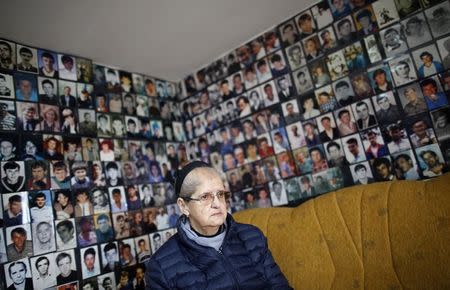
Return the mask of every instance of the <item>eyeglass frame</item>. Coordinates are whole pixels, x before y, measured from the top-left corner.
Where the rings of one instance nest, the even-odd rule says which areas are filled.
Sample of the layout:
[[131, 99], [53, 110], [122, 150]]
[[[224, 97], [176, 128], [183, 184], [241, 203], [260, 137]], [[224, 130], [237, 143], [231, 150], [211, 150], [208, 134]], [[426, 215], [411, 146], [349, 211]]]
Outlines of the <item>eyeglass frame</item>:
[[[217, 195], [221, 193], [223, 194], [223, 202], [231, 198], [231, 192], [229, 191], [223, 190], [219, 190], [215, 192], [206, 192], [201, 194], [199, 198], [194, 198], [186, 196], [181, 196], [179, 197], [188, 202], [191, 201], [197, 201], [203, 204], [210, 204], [216, 197], [220, 202], [222, 199]], [[203, 195], [204, 196], [209, 196], [207, 200], [202, 200]]]

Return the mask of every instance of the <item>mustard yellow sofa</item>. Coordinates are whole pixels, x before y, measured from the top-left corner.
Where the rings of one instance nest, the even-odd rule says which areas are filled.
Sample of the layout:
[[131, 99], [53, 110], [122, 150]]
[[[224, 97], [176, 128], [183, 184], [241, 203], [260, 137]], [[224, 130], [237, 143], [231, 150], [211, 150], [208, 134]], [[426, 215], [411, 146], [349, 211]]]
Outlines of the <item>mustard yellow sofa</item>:
[[275, 259], [292, 286], [297, 289], [450, 289], [450, 174], [426, 181], [397, 181], [350, 187], [323, 195], [308, 201], [295, 208], [276, 208], [247, 210], [233, 214], [237, 221], [258, 226], [268, 238], [269, 247]]

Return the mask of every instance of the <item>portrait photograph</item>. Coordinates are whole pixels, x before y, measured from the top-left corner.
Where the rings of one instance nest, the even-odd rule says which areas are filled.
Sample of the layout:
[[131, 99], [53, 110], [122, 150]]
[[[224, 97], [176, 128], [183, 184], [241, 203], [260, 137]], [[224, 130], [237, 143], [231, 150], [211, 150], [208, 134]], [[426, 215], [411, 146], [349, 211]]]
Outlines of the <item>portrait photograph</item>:
[[349, 1], [347, 0], [340, 1], [336, 1], [328, 0], [329, 5], [331, 9], [334, 19], [338, 19], [351, 13], [352, 8], [353, 8]]
[[23, 224], [31, 222], [30, 214], [28, 210], [29, 209], [28, 202], [28, 197], [27, 192], [23, 191], [21, 192], [17, 192], [13, 193], [3, 194], [2, 198], [3, 200], [3, 223], [4, 227], [14, 226]]
[[0, 159], [1, 161], [5, 161], [20, 160], [20, 155], [21, 145], [18, 140], [20, 140], [19, 135], [16, 134], [0, 133]]
[[242, 178], [242, 176], [240, 170], [236, 168], [237, 169], [233, 169], [226, 172], [228, 183], [230, 191], [234, 192], [242, 190], [244, 188], [244, 184]]
[[306, 60], [303, 52], [301, 43], [297, 42], [285, 48], [285, 51], [289, 65], [291, 69], [291, 70], [295, 70], [299, 68], [306, 63]]
[[30, 73], [38, 73], [38, 56], [37, 49], [32, 47], [25, 46], [20, 44], [17, 44], [17, 70]]
[[[344, 51], [342, 50], [337, 51], [337, 52], [330, 54], [326, 57], [326, 61], [331, 79], [333, 81], [344, 76], [348, 74], [349, 70], [347, 66], [346, 60], [344, 56]], [[352, 69], [356, 69], [357, 68], [352, 65]]]
[[149, 237], [148, 235], [144, 235], [142, 236], [137, 237], [133, 240], [135, 241], [136, 257], [137, 263], [142, 263], [150, 259], [151, 255], [151, 246], [150, 242]]
[[331, 85], [327, 85], [325, 86], [315, 90], [315, 94], [317, 102], [322, 113], [328, 112], [337, 108], [338, 105]]
[[431, 116], [433, 121], [434, 127], [435, 132], [441, 144], [447, 144], [450, 138], [450, 133], [448, 129], [449, 124], [450, 120], [450, 111], [449, 107], [443, 107], [439, 109], [432, 112], [431, 111]]
[[128, 93], [135, 93], [134, 90], [132, 80], [132, 74], [128, 72], [120, 70], [119, 73], [120, 85], [123, 92]]
[[300, 38], [305, 38], [311, 35], [317, 31], [316, 25], [313, 17], [312, 16], [311, 11], [307, 10], [301, 13], [295, 17], [295, 22], [296, 22], [299, 33]]
[[279, 165], [281, 177], [284, 178], [293, 176], [297, 174], [297, 172], [294, 159], [293, 158], [292, 153], [289, 151], [285, 152], [283, 152], [277, 155], [277, 160]]
[[[5, 72], [0, 72], [0, 97], [4, 98], [13, 99], [15, 98], [15, 90], [13, 77], [12, 75]], [[0, 41], [0, 47], [1, 45], [1, 39]]]
[[337, 46], [337, 38], [334, 31], [332, 26], [329, 26], [318, 32], [320, 43], [321, 46], [324, 51], [328, 51], [331, 50]]
[[385, 65], [377, 65], [379, 66], [372, 67], [368, 72], [368, 76], [371, 82], [371, 85], [376, 94], [387, 92], [393, 89], [393, 83], [391, 74], [389, 68]]
[[304, 135], [303, 128], [300, 122], [297, 122], [287, 126], [286, 129], [289, 141], [290, 144], [292, 149], [296, 149], [301, 147], [306, 146], [306, 143]]
[[349, 105], [334, 111], [335, 118], [340, 135], [341, 136], [345, 136], [354, 133], [358, 131], [358, 129], [355, 118], [352, 112], [352, 109], [350, 105]]
[[81, 265], [82, 275], [83, 279], [87, 279], [96, 276], [100, 274], [100, 257], [98, 252], [98, 248], [97, 246], [93, 246], [93, 247], [84, 248], [80, 250], [80, 255]]
[[118, 186], [114, 187], [109, 187], [108, 189], [111, 206], [111, 211], [114, 213], [126, 211], [128, 210], [127, 202], [126, 201], [125, 190], [123, 186]]
[[1, 100], [0, 98], [0, 130], [5, 131], [15, 131], [16, 129], [16, 110], [15, 106], [14, 101], [6, 100]]
[[38, 52], [38, 61], [39, 73], [41, 76], [53, 78], [59, 78], [57, 58], [57, 54], [53, 52], [39, 49]]
[[421, 81], [420, 83], [425, 100], [429, 109], [432, 110], [448, 104], [448, 99], [445, 92], [443, 92], [442, 87], [436, 75]]
[[63, 252], [58, 252], [54, 254], [55, 261], [58, 269], [55, 274], [57, 274], [56, 279], [58, 285], [61, 285], [73, 282], [78, 284], [78, 275], [77, 270], [80, 268], [77, 268], [77, 264], [75, 252], [74, 250], [68, 250]]
[[69, 55], [63, 54], [58, 54], [58, 64], [59, 78], [74, 81], [78, 80], [77, 79], [77, 65], [75, 57]]
[[450, 24], [450, 3], [445, 1], [432, 7], [426, 10], [425, 9], [425, 14], [431, 29], [432, 34], [436, 38], [448, 33], [448, 29], [447, 28]]
[[444, 69], [443, 65], [435, 44], [432, 44], [425, 47], [422, 47], [412, 52], [412, 56], [415, 62], [417, 70], [418, 77], [422, 79], [443, 71]]
[[323, 171], [313, 174], [312, 177], [313, 185], [317, 194], [323, 194], [330, 191], [331, 189], [329, 183], [327, 171]]
[[12, 42], [8, 41], [4, 39], [0, 39], [0, 48], [2, 52], [2, 54], [0, 58], [0, 68], [5, 69], [12, 70], [16, 68], [16, 44]]
[[93, 85], [89, 84], [87, 84], [77, 83], [77, 100], [78, 106], [79, 108], [88, 109], [93, 109], [94, 107], [94, 99], [93, 97], [94, 89]]
[[368, 161], [367, 161], [356, 164], [350, 165], [350, 170], [352, 175], [353, 181], [355, 185], [368, 184], [373, 183], [374, 179], [372, 171]]
[[395, 174], [394, 168], [392, 160], [390, 156], [386, 156], [384, 157], [378, 158], [371, 160], [370, 161], [371, 166], [375, 181], [379, 182], [386, 181], [390, 181], [397, 180], [397, 178]]
[[397, 104], [399, 103], [396, 97], [392, 91], [388, 91], [390, 92], [383, 93], [376, 96], [372, 97], [372, 101], [374, 105], [374, 108], [378, 122], [379, 123], [384, 125], [388, 125], [395, 122], [400, 119], [402, 119], [402, 112], [400, 108]]
[[344, 137], [341, 139], [343, 147], [347, 161], [351, 164], [357, 163], [366, 160], [366, 158], [362, 141], [359, 134], [353, 134], [355, 135], [351, 135]]
[[112, 68], [106, 67], [105, 68], [105, 73], [106, 87], [107, 91], [112, 92], [120, 92], [121, 88], [120, 83], [119, 73], [118, 70]]
[[342, 19], [341, 19], [333, 24], [336, 32], [337, 33], [338, 43], [340, 45], [347, 45], [357, 40], [357, 33], [351, 15], [348, 15], [348, 16]]
[[325, 58], [321, 58], [312, 62], [309, 66], [313, 80], [314, 83], [316, 88], [321, 87], [327, 84], [331, 81], [329, 71], [328, 71]]
[[318, 34], [314, 34], [302, 40], [305, 57], [306, 61], [309, 62], [322, 56], [323, 52], [321, 48], [319, 37], [316, 35]]
[[361, 70], [366, 68], [367, 62], [364, 52], [364, 49], [359, 41], [358, 41], [349, 46], [345, 47], [343, 50], [343, 54], [344, 54], [347, 65], [349, 71], [352, 72], [356, 70]]
[[355, 93], [357, 97], [361, 99], [366, 98], [372, 95], [373, 93], [372, 87], [371, 87], [369, 78], [368, 78], [367, 74], [363, 72], [364, 73], [358, 73], [350, 76], [351, 83], [353, 87]]
[[99, 276], [98, 277], [98, 284], [99, 290], [108, 290], [113, 289], [114, 285], [116, 285], [115, 273], [109, 273]]
[[305, 66], [298, 70], [293, 72], [293, 76], [295, 85], [297, 89], [297, 93], [300, 95], [304, 94], [314, 88], [312, 79], [307, 67]]
[[61, 128], [60, 125], [62, 120], [61, 119], [59, 108], [58, 106], [54, 105], [43, 104], [39, 104], [40, 108], [40, 120], [42, 120], [37, 126], [35, 129], [40, 131], [52, 133], [59, 132], [61, 132]]
[[442, 59], [442, 63], [445, 69], [449, 69], [450, 67], [450, 35], [449, 37], [443, 38], [437, 41], [437, 46], [441, 55]]
[[420, 175], [421, 173], [418, 167], [417, 161], [414, 155], [412, 150], [408, 150], [392, 155], [393, 165], [397, 178], [401, 180], [416, 180], [420, 179]]
[[441, 175], [448, 170], [446, 165], [441, 151], [438, 144], [433, 144], [425, 146], [415, 149], [418, 160], [422, 173], [425, 178], [435, 177]]
[[369, 60], [372, 64], [382, 60], [383, 58], [381, 51], [381, 45], [376, 36], [372, 34], [364, 38], [364, 42], [366, 50]]
[[399, 88], [397, 92], [398, 92], [399, 98], [402, 105], [403, 111], [406, 115], [406, 116], [410, 116], [418, 114], [427, 110], [427, 106], [423, 96], [422, 91], [418, 83], [412, 83], [412, 84]]
[[36, 77], [35, 75], [16, 72], [14, 74], [15, 92], [16, 100], [22, 101], [26, 101], [37, 102], [38, 100], [38, 90]]
[[365, 153], [368, 160], [376, 158], [385, 156], [389, 154], [387, 146], [384, 141], [382, 132], [379, 127], [375, 127], [361, 132], [361, 138], [365, 149]]
[[320, 116], [316, 118], [316, 122], [318, 126], [319, 133], [319, 137], [322, 142], [325, 142], [330, 141], [339, 137], [340, 137], [339, 131], [336, 125], [333, 115], [334, 114], [330, 112], [328, 113]]
[[105, 69], [104, 67], [98, 64], [94, 63], [93, 64], [93, 78], [94, 88], [96, 92], [100, 93], [104, 93], [106, 89]]
[[77, 78], [79, 82], [87, 83], [91, 83], [93, 78], [93, 69], [92, 60], [78, 57], [77, 59], [76, 57]]
[[264, 46], [267, 53], [268, 54], [269, 54], [275, 51], [280, 48], [280, 44], [281, 45], [279, 37], [276, 30], [274, 28], [273, 30], [269, 30], [264, 33]]
[[[53, 216], [52, 203], [52, 199], [51, 194], [49, 190], [40, 190], [38, 191], [34, 191], [29, 193], [29, 199], [30, 211], [32, 223], [36, 224], [42, 221], [51, 221], [55, 218]], [[35, 230], [33, 227], [33, 231], [35, 234]], [[45, 230], [41, 232], [46, 232]], [[53, 233], [53, 228], [52, 231]]]
[[133, 88], [134, 93], [139, 94], [145, 94], [144, 83], [144, 78], [142, 75], [134, 73], [131, 74], [132, 78], [132, 82]]
[[50, 288], [56, 285], [56, 276], [53, 274], [57, 271], [57, 267], [55, 261], [54, 253], [50, 253], [45, 255], [30, 258], [30, 262], [32, 271], [33, 285], [36, 289], [45, 289]]
[[285, 74], [289, 72], [289, 68], [286, 63], [284, 56], [281, 50], [278, 51], [272, 54], [267, 57], [268, 58], [270, 62], [270, 66], [273, 78], [274, 77], [275, 78]]
[[4, 277], [6, 284], [4, 289], [32, 289], [33, 287], [32, 277], [32, 273], [28, 259], [17, 259], [17, 261], [13, 261], [10, 263], [4, 265]]
[[58, 89], [59, 101], [61, 106], [66, 107], [75, 108], [77, 105], [77, 101], [76, 96], [77, 92], [76, 87], [76, 83], [74, 82], [59, 80], [58, 83]]
[[382, 28], [387, 26], [399, 20], [399, 17], [394, 1], [386, 0], [381, 0], [373, 2], [372, 5], [373, 10], [376, 17], [379, 28]]
[[320, 29], [332, 23], [333, 22], [333, 18], [332, 11], [327, 1], [321, 1], [316, 5], [312, 6], [311, 11], [312, 14], [316, 22], [317, 28]]
[[338, 102], [340, 106], [345, 106], [350, 104], [356, 101], [357, 99], [349, 78], [347, 77], [346, 77], [336, 81], [331, 85], [335, 94], [337, 101]]
[[390, 70], [396, 85], [399, 86], [409, 83], [417, 79], [417, 75], [411, 58], [409, 54], [401, 56], [389, 61]]
[[423, 113], [405, 120], [404, 123], [412, 145], [415, 148], [421, 147], [423, 146], [437, 143], [437, 138], [435, 134], [431, 120], [428, 114]]
[[49, 189], [50, 187], [49, 170], [49, 166], [48, 161], [44, 160], [30, 160], [25, 162], [25, 166], [27, 179], [27, 183], [26, 187], [30, 190], [38, 190]]
[[288, 202], [286, 190], [284, 182], [284, 180], [278, 180], [269, 183], [272, 205], [275, 206], [286, 205]]
[[[56, 246], [54, 233], [55, 231], [52, 219], [44, 221], [43, 220], [39, 221], [34, 221], [32, 225], [33, 241], [33, 249], [34, 255], [38, 255], [50, 252], [56, 251]], [[51, 206], [49, 208], [51, 211]], [[51, 217], [53, 218], [53, 214]]]
[[[30, 224], [21, 224], [17, 225], [10, 226], [5, 229], [6, 247], [6, 252], [8, 257], [8, 261], [15, 261], [24, 258], [31, 257], [33, 254], [33, 245], [31, 229]], [[7, 226], [6, 224], [3, 225]]]
[[414, 15], [401, 21], [401, 25], [405, 35], [409, 47], [412, 48], [423, 44], [429, 42], [432, 38], [430, 30], [424, 15], [423, 13], [418, 13]]
[[95, 227], [94, 223], [93, 216], [83, 216], [75, 219], [76, 223], [77, 234], [77, 238], [79, 247], [84, 247], [92, 245], [96, 243], [97, 243], [97, 239], [95, 231]]
[[397, 8], [398, 13], [401, 19], [411, 14], [420, 9], [420, 4], [419, 0], [407, 1], [396, 0], [394, 1]]
[[58, 81], [55, 79], [43, 77], [38, 77], [38, 86], [39, 102], [42, 103], [53, 105], [59, 105], [58, 88]]
[[372, 33], [374, 33], [378, 30], [377, 21], [376, 17], [371, 5], [368, 5], [354, 13], [353, 15], [355, 23], [356, 28], [360, 36], [368, 35]]

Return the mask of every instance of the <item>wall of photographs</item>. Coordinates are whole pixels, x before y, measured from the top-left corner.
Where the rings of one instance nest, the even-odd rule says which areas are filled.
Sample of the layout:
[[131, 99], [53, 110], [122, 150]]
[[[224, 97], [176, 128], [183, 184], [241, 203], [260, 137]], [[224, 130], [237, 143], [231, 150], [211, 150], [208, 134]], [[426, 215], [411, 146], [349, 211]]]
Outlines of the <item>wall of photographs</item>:
[[184, 78], [185, 99], [180, 104], [185, 120], [186, 147], [189, 159], [200, 158], [222, 171], [232, 193], [231, 210], [236, 211], [248, 208], [297, 204], [311, 197], [351, 185], [399, 179], [415, 180], [437, 176], [447, 171], [450, 157], [450, 135], [448, 98], [450, 87], [450, 5], [448, 1], [332, 0], [320, 2], [268, 30], [219, 58], [207, 66]]
[[0, 235], [0, 289], [17, 289], [23, 286], [33, 289], [144, 289], [143, 276], [145, 269], [143, 262], [175, 232], [174, 226], [179, 215], [172, 183], [174, 169], [187, 160], [182, 154], [184, 137], [178, 104], [179, 84], [96, 64], [88, 59], [28, 46], [0, 38]]

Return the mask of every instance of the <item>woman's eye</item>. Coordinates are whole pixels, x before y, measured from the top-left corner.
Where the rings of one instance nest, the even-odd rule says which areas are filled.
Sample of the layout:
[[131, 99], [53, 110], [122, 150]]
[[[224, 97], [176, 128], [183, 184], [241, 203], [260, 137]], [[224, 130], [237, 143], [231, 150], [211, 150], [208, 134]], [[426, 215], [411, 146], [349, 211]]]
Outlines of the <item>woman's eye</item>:
[[209, 199], [209, 195], [207, 194], [205, 194], [201, 196], [200, 199], [204, 201], [208, 200]]

